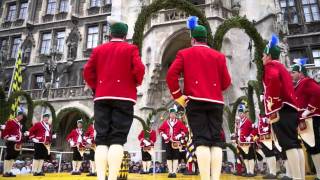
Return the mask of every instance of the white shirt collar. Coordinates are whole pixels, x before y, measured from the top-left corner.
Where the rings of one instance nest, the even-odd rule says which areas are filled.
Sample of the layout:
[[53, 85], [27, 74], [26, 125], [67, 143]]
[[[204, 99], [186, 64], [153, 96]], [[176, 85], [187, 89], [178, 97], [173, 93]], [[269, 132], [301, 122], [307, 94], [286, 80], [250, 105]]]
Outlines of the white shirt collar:
[[123, 42], [124, 40], [125, 39], [117, 38], [113, 38], [109, 41], [114, 42]]

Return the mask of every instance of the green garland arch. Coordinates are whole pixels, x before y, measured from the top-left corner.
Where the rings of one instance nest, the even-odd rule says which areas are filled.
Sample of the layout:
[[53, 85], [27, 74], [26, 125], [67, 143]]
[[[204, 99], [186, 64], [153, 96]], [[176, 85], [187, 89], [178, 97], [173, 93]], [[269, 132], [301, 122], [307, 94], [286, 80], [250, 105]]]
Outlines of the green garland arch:
[[234, 130], [234, 122], [232, 122], [232, 112], [228, 106], [224, 106], [224, 111], [227, 115], [228, 127], [230, 132], [233, 132]]
[[199, 18], [199, 24], [200, 24], [204, 25], [207, 29], [208, 39], [208, 45], [212, 47], [213, 47], [213, 38], [211, 29], [206, 17], [196, 6], [189, 2], [185, 0], [156, 0], [148, 6], [142, 8], [142, 9], [139, 15], [135, 24], [134, 32], [133, 37], [133, 44], [137, 45], [140, 48], [140, 54], [142, 50], [143, 34], [146, 23], [150, 19], [151, 15], [157, 12], [162, 9], [171, 9], [176, 8], [180, 10], [184, 11]]
[[[60, 111], [57, 115], [57, 120], [54, 122], [53, 123], [54, 130], [59, 130], [59, 124], [64, 116], [72, 112], [78, 113], [82, 119], [85, 119], [86, 115], [87, 116], [85, 112], [75, 107], [69, 107], [67, 108], [66, 108]], [[83, 129], [87, 129], [87, 125], [88, 126], [90, 122], [85, 122], [84, 120]]]
[[248, 101], [248, 100], [247, 96], [242, 96], [238, 98], [232, 106], [232, 109], [230, 119], [228, 120], [229, 124], [229, 128], [231, 131], [230, 130], [231, 134], [234, 130], [235, 121], [237, 110], [239, 105], [243, 100]]
[[[247, 18], [238, 16], [236, 16], [226, 20], [218, 27], [214, 37], [214, 48], [221, 51], [223, 39], [225, 35], [229, 30], [233, 28], [237, 28], [244, 29], [247, 35], [253, 40], [255, 48], [255, 51], [254, 60], [256, 64], [257, 68], [257, 77], [258, 83], [257, 88], [258, 88], [257, 92], [262, 92], [263, 86], [262, 82], [263, 68], [263, 64], [262, 60], [263, 52], [265, 45], [265, 43], [263, 39], [254, 26], [252, 22], [250, 22]], [[261, 106], [259, 106], [261, 113], [265, 109]]]
[[256, 92], [256, 97], [258, 101], [258, 105], [260, 110], [260, 114], [264, 114], [264, 106], [261, 100], [260, 99], [260, 94], [262, 94], [258, 86], [258, 81], [256, 81], [252, 80], [248, 82], [248, 103], [250, 115], [250, 118], [253, 120], [257, 119], [255, 117], [254, 99], [254, 92]]
[[10, 108], [11, 106], [17, 98], [22, 97], [24, 97], [26, 100], [26, 104], [28, 108], [27, 121], [27, 128], [29, 124], [30, 126], [32, 121], [33, 115], [33, 103], [32, 99], [30, 95], [24, 91], [18, 91], [13, 93], [12, 93], [9, 98], [8, 97], [7, 103], [5, 107], [8, 108], [4, 111], [6, 111], [4, 115], [6, 120], [7, 120], [12, 112], [11, 108]]
[[158, 114], [158, 113], [168, 110], [164, 107], [160, 107], [162, 108], [154, 109], [152, 108], [151, 110], [152, 112], [148, 114], [147, 120], [145, 122], [144, 119], [138, 116], [134, 115], [134, 118], [138, 120], [141, 124], [143, 128], [145, 137], [147, 139], [149, 139], [150, 135], [151, 134], [147, 131], [149, 131], [151, 127], [151, 123], [152, 117]]
[[56, 121], [57, 123], [57, 118], [55, 110], [53, 106], [48, 101], [40, 100], [36, 100], [38, 101], [34, 101], [33, 104], [33, 106], [34, 110], [37, 106], [48, 107], [50, 110], [52, 118], [52, 124], [54, 132], [56, 129], [57, 131]]

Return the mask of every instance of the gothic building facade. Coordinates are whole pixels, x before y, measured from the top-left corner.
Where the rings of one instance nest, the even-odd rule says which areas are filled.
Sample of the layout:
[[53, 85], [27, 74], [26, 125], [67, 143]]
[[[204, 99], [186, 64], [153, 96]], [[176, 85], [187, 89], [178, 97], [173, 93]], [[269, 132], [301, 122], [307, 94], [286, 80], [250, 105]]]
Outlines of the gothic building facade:
[[[13, 68], [19, 49], [22, 49], [23, 73], [23, 89], [30, 93], [33, 99], [45, 99], [52, 103], [58, 113], [69, 108], [78, 108], [90, 118], [93, 114], [93, 104], [90, 90], [86, 89], [82, 76], [83, 66], [88, 59], [93, 48], [108, 40], [109, 27], [106, 20], [108, 16], [116, 16], [129, 24], [128, 42], [132, 39], [134, 24], [142, 7], [150, 4], [153, 0], [119, 0], [115, 1], [107, 0], [2, 0], [0, 12], [0, 83], [8, 92]], [[307, 57], [311, 76], [316, 76], [320, 65], [320, 44], [319, 31], [320, 27], [319, 10], [319, 0], [266, 0], [262, 1], [252, 0], [189, 0], [205, 14], [214, 34], [218, 26], [225, 20], [237, 14], [247, 17], [255, 26], [263, 38], [267, 40], [273, 32], [279, 34], [283, 40], [281, 44], [283, 51], [281, 59], [288, 67], [294, 58]], [[164, 9], [152, 15], [145, 28], [142, 52], [142, 60], [146, 67], [146, 72], [143, 85], [138, 89], [138, 102], [135, 108], [135, 114], [144, 117], [150, 112], [149, 107], [155, 108], [164, 106], [171, 102], [171, 98], [165, 83], [165, 76], [168, 68], [175, 57], [176, 51], [190, 46], [190, 35], [185, 26], [185, 21], [189, 15], [185, 12], [174, 9]], [[232, 77], [233, 86], [225, 94], [226, 105], [231, 105], [236, 98], [246, 93], [248, 80], [256, 79], [256, 67], [254, 61], [254, 44], [242, 29], [232, 29], [226, 35], [223, 42], [222, 52], [226, 54], [228, 66]], [[76, 114], [67, 114], [60, 122], [60, 129], [59, 148], [65, 149], [64, 137], [75, 125]], [[138, 121], [134, 121], [126, 147], [131, 152], [139, 152], [139, 143], [136, 137], [142, 128]], [[226, 120], [224, 126], [225, 132], [229, 134]], [[156, 149], [161, 150], [161, 144], [159, 140]]]

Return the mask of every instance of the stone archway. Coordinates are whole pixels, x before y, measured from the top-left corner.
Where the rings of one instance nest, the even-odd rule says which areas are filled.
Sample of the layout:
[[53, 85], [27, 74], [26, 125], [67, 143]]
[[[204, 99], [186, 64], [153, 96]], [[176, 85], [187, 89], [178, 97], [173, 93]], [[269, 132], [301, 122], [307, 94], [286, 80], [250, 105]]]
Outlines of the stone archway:
[[69, 103], [66, 105], [58, 109], [56, 112], [58, 114], [63, 110], [69, 108], [77, 107], [77, 108], [82, 110], [87, 116], [91, 118], [92, 116], [93, 118], [93, 109], [91, 109], [88, 107], [78, 102], [72, 102], [70, 103]]
[[176, 57], [176, 53], [180, 50], [191, 46], [191, 40], [189, 31], [187, 28], [183, 28], [179, 30], [178, 30], [169, 36], [164, 42], [162, 46], [160, 51], [159, 56], [161, 59], [161, 63], [158, 65], [160, 66], [158, 71], [156, 72], [157, 74], [150, 85], [150, 90], [148, 93], [147, 104], [152, 107], [158, 107], [156, 108], [167, 106], [168, 104], [171, 100], [171, 96], [167, 88], [165, 78], [166, 80], [166, 75], [169, 67], [175, 58]]
[[83, 119], [84, 123], [83, 131], [84, 130], [85, 131], [86, 130], [86, 126], [90, 123], [89, 120], [92, 116], [91, 117], [92, 114], [85, 112], [87, 111], [78, 106], [70, 106], [70, 105], [62, 108], [57, 111], [57, 126], [58, 136], [56, 142], [56, 147], [62, 148], [58, 150], [64, 150], [64, 151], [69, 149], [69, 146], [66, 140], [67, 135], [71, 132], [72, 129], [76, 128], [77, 124], [77, 120], [82, 119]]
[[197, 16], [199, 19], [199, 23], [204, 25], [207, 29], [208, 37], [208, 42], [209, 46], [213, 47], [213, 38], [211, 29], [208, 21], [207, 20], [205, 15], [194, 5], [188, 1], [184, 0], [157, 0], [148, 6], [144, 7], [139, 15], [135, 24], [134, 32], [133, 37], [133, 43], [139, 47], [141, 53], [144, 34], [144, 31], [146, 24], [153, 14], [163, 9], [171, 9], [176, 8], [185, 12], [191, 15]]
[[[256, 64], [257, 68], [257, 77], [258, 83], [254, 85], [256, 86], [257, 92], [262, 92], [263, 86], [262, 84], [263, 66], [262, 60], [263, 52], [265, 45], [264, 41], [261, 36], [258, 32], [254, 25], [254, 24], [244, 17], [242, 17], [236, 16], [225, 21], [218, 27], [214, 37], [214, 48], [218, 50], [220, 50], [222, 47], [223, 40], [225, 35], [230, 29], [237, 28], [244, 29], [246, 34], [253, 40], [255, 49], [254, 60]], [[260, 106], [260, 112], [264, 113], [264, 109], [263, 106]]]

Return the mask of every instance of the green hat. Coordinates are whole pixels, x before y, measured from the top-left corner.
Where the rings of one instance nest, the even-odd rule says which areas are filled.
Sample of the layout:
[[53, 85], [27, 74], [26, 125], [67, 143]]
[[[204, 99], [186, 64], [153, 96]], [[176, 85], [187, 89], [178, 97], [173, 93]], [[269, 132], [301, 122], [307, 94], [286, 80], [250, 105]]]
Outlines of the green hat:
[[174, 113], [178, 112], [177, 107], [176, 105], [173, 105], [173, 107], [169, 109], [169, 113]]
[[48, 117], [49, 119], [50, 115], [49, 113], [45, 113], [44, 112], [43, 117]]
[[123, 37], [127, 35], [128, 31], [128, 25], [124, 23], [120, 22], [119, 22], [112, 24], [110, 27], [111, 35], [115, 37]]
[[205, 27], [201, 25], [197, 25], [192, 31], [191, 29], [191, 36], [194, 38], [207, 38], [207, 31]]
[[295, 64], [291, 66], [291, 70], [292, 72], [296, 72], [303, 73], [306, 77], [307, 75], [307, 71], [305, 67], [305, 66], [297, 64]]
[[278, 46], [279, 40], [280, 39], [276, 36], [278, 35], [272, 34], [272, 36], [269, 42], [266, 46], [264, 50], [264, 53], [268, 55], [271, 55], [271, 58], [274, 59], [279, 59], [280, 54], [281, 50], [280, 52], [280, 47]]
[[281, 52], [279, 47], [277, 46], [270, 48], [266, 47], [264, 50], [264, 53], [268, 55], [271, 55], [271, 58], [274, 59], [279, 59], [280, 55]]
[[17, 116], [22, 115], [24, 115], [25, 114], [24, 109], [23, 107], [22, 109], [21, 105], [19, 108], [18, 106], [17, 112]]

